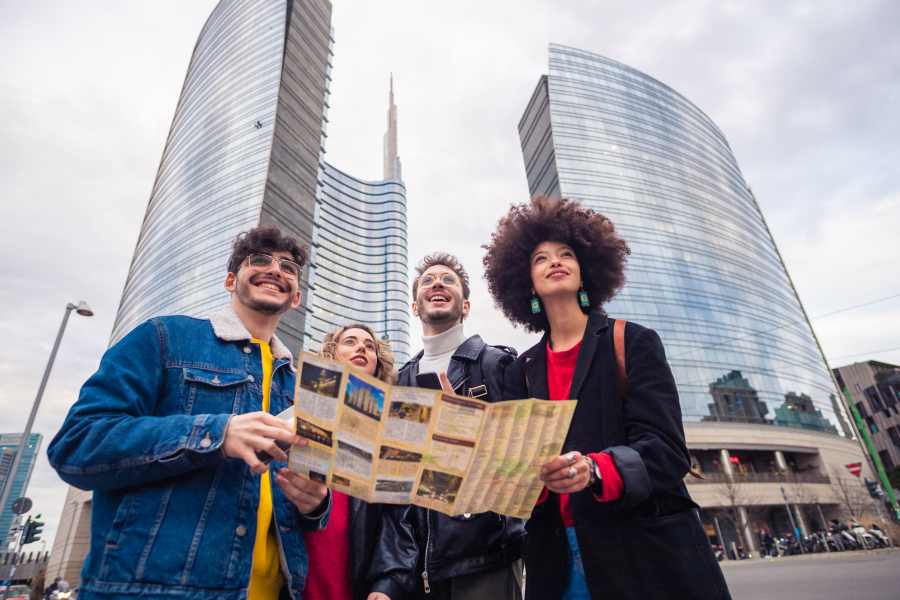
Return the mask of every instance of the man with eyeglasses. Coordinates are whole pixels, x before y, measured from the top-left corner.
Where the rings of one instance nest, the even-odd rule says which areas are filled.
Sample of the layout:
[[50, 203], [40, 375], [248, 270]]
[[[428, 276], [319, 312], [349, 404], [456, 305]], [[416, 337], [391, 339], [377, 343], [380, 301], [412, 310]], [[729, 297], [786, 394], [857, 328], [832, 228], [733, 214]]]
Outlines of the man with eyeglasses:
[[299, 279], [308, 251], [274, 227], [258, 227], [236, 238], [223, 285], [231, 295], [227, 306], [205, 319], [178, 316], [156, 317], [140, 325], [106, 352], [96, 373], [83, 386], [62, 427], [48, 448], [49, 460], [64, 481], [93, 493], [90, 551], [83, 568], [79, 598], [251, 599], [302, 598], [308, 559], [302, 531], [324, 527], [331, 499], [324, 485], [301, 478], [286, 468], [288, 446], [304, 443], [277, 414], [292, 407], [295, 376], [291, 353], [274, 333], [282, 315], [300, 305]]
[[[520, 600], [525, 529], [522, 521], [491, 513], [469, 514], [453, 517], [412, 505], [387, 508], [384, 513], [381, 532], [370, 573], [372, 591], [367, 600], [403, 600], [409, 598], [426, 598], [430, 600]], [[462, 325], [470, 310], [468, 274], [455, 256], [444, 253], [435, 253], [425, 257], [416, 268], [417, 276], [412, 285], [412, 312], [422, 322], [424, 349], [400, 368], [397, 385], [440, 388], [439, 376], [444, 373], [455, 393], [492, 401], [501, 400], [503, 372], [517, 354], [507, 347], [487, 345], [478, 334], [466, 338]]]

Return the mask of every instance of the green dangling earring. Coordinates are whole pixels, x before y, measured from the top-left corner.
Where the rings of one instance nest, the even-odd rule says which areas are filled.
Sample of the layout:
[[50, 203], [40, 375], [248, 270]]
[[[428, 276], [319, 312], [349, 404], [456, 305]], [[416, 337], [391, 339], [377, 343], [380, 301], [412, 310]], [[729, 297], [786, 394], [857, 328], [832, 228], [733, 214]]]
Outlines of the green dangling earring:
[[587, 292], [581, 287], [578, 292], [578, 299], [579, 305], [583, 308], [589, 308], [590, 306], [589, 298]]
[[532, 314], [539, 314], [542, 310], [540, 301], [532, 289], [532, 296], [530, 300], [530, 309]]

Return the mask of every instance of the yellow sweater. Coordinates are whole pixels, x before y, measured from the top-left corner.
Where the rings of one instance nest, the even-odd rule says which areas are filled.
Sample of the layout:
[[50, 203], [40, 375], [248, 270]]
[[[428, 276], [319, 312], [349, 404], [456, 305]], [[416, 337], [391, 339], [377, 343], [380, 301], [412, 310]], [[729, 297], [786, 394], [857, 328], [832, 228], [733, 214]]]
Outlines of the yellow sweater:
[[[270, 479], [270, 472], [266, 471], [260, 478], [260, 497], [257, 514], [257, 527], [252, 559], [251, 573], [247, 600], [277, 600], [284, 580], [281, 570], [279, 545], [273, 519], [272, 485]], [[270, 390], [273, 367], [273, 356], [269, 344], [257, 339], [252, 339], [253, 343], [258, 344], [261, 350], [263, 375], [262, 388], [263, 395], [262, 410], [268, 413], [270, 402]]]

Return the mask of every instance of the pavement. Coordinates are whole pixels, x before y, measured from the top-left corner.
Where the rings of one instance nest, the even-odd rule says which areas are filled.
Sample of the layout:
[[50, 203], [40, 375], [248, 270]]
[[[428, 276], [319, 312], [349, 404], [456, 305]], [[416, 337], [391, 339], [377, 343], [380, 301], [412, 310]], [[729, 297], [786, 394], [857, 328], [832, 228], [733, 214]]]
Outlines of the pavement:
[[723, 561], [721, 565], [734, 600], [900, 600], [900, 548], [882, 550], [816, 554], [768, 559], [736, 561]]

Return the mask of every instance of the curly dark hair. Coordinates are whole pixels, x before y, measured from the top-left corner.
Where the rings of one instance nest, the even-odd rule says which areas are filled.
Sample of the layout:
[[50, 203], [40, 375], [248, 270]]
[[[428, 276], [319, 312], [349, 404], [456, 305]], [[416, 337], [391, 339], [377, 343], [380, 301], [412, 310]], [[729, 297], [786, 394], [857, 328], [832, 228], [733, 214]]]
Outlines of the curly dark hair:
[[289, 252], [296, 263], [302, 267], [306, 263], [308, 254], [308, 247], [299, 243], [295, 238], [284, 235], [279, 228], [273, 225], [255, 227], [238, 235], [234, 243], [231, 255], [227, 264], [228, 272], [236, 274], [244, 260], [251, 254], [258, 253]]
[[419, 283], [419, 279], [426, 270], [436, 265], [446, 266], [454, 272], [460, 280], [462, 287], [464, 299], [468, 299], [470, 292], [469, 277], [465, 269], [461, 264], [456, 256], [445, 252], [435, 252], [425, 256], [415, 268], [416, 274], [412, 284], [412, 298], [415, 300]]
[[529, 332], [543, 332], [550, 328], [545, 311], [531, 314], [530, 303], [533, 287], [530, 275], [530, 255], [538, 245], [546, 241], [565, 243], [573, 249], [580, 267], [583, 286], [589, 295], [591, 307], [581, 309], [586, 313], [610, 300], [625, 283], [624, 266], [630, 251], [626, 242], [618, 235], [612, 222], [605, 216], [582, 206], [578, 201], [536, 195], [530, 202], [512, 206], [507, 214], [501, 218], [489, 244], [483, 245], [486, 251], [483, 261], [488, 288], [498, 308], [514, 323], [523, 325]]

